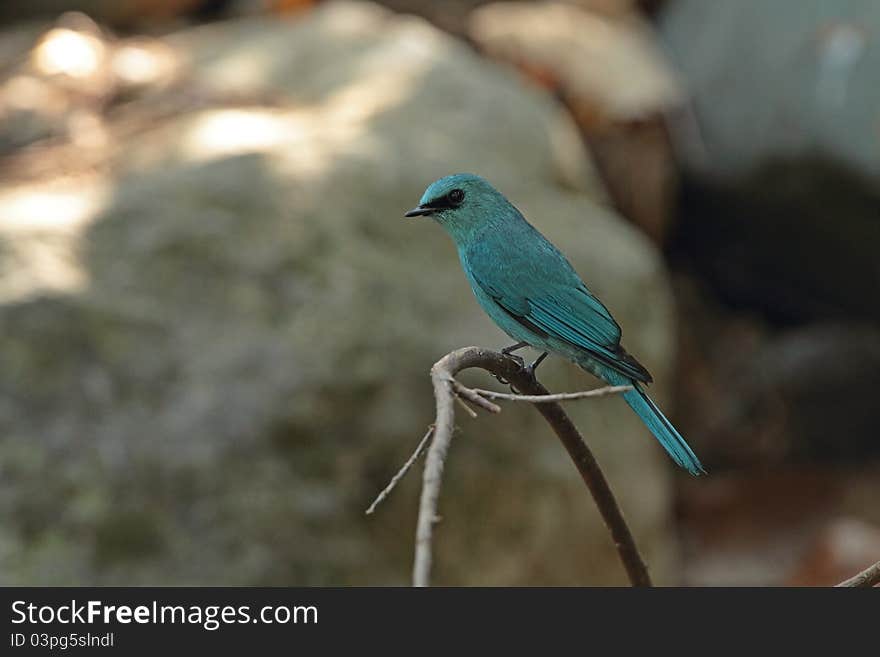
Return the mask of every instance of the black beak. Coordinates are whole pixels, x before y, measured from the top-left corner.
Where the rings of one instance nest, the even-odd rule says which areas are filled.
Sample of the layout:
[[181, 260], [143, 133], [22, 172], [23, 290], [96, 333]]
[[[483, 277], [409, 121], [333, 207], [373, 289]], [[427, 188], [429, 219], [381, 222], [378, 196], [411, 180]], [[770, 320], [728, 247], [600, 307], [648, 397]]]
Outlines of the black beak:
[[429, 207], [424, 205], [420, 205], [403, 214], [406, 217], [410, 217], [424, 216], [431, 215], [435, 210], [435, 208]]

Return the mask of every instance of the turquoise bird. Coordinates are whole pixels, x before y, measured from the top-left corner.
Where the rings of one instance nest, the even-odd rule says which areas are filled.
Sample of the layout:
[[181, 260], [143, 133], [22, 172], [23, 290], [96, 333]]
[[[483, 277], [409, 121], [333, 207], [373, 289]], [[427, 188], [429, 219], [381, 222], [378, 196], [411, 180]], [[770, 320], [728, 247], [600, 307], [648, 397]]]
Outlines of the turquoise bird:
[[463, 268], [477, 301], [494, 322], [517, 343], [503, 350], [506, 355], [528, 345], [544, 353], [528, 368], [531, 373], [550, 352], [562, 356], [611, 385], [631, 385], [633, 389], [623, 394], [625, 401], [641, 419], [674, 461], [695, 476], [705, 472], [696, 456], [685, 440], [646, 393], [642, 384], [653, 382], [650, 373], [620, 345], [621, 330], [606, 307], [593, 295], [565, 257], [500, 193], [481, 177], [470, 174], [455, 174], [437, 180], [427, 188], [417, 207], [406, 213], [406, 217], [427, 216], [440, 224], [454, 240]]

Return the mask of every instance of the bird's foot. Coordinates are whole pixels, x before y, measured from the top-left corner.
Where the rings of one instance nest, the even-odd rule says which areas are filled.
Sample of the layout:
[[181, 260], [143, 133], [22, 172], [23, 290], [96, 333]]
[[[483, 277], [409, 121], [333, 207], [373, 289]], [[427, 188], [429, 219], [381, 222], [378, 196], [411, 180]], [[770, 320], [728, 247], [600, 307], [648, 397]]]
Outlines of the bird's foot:
[[[516, 361], [519, 367], [525, 375], [531, 379], [535, 380], [535, 372], [538, 367], [548, 355], [548, 352], [543, 352], [538, 358], [529, 365], [525, 365], [525, 362], [523, 358], [509, 353], [505, 353], [506, 356]], [[503, 385], [511, 385], [510, 382], [500, 375], [496, 375], [496, 379]]]
[[526, 347], [530, 345], [526, 342], [522, 341], [502, 349], [501, 353], [516, 359], [523, 360], [519, 357], [513, 356], [513, 352]]
[[548, 355], [548, 352], [543, 352], [536, 360], [529, 365], [523, 368], [525, 374], [531, 379], [535, 379], [535, 372], [537, 368], [541, 363]]
[[512, 385], [509, 381], [499, 374], [494, 374], [496, 375], [492, 375], [496, 378], [497, 381], [503, 385]]
[[[513, 352], [519, 349], [529, 346], [527, 342], [519, 342], [502, 349], [501, 352], [504, 356], [513, 360], [517, 363], [520, 369], [525, 369], [525, 360], [520, 356], [514, 354]], [[510, 385], [510, 382], [500, 375], [496, 375], [496, 379], [503, 385]]]
[[506, 357], [515, 361], [521, 370], [526, 368], [526, 367], [524, 358], [520, 356], [513, 354], [505, 354]]

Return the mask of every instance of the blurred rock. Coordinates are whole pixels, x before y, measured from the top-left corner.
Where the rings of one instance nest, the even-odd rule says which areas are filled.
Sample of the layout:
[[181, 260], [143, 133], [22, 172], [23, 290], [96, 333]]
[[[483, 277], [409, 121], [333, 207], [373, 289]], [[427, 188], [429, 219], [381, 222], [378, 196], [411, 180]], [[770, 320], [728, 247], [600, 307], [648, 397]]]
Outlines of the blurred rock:
[[[445, 0], [441, 3], [434, 0], [380, 0], [379, 4], [386, 6], [398, 12], [415, 14], [425, 18], [438, 27], [453, 34], [464, 36], [468, 31], [469, 14], [474, 10], [488, 4], [493, 4], [493, 0]], [[652, 0], [568, 0], [569, 4], [574, 4], [604, 15], [613, 16], [632, 13], [637, 5], [652, 5]], [[506, 4], [532, 5], [539, 4], [533, 0], [515, 0]]]
[[802, 560], [788, 578], [786, 584], [792, 586], [832, 586], [850, 578], [880, 560], [880, 528], [853, 518], [841, 518], [831, 523], [823, 530]]
[[417, 15], [426, 19], [438, 28], [455, 35], [462, 36], [466, 34], [468, 16], [473, 9], [491, 2], [493, 0], [445, 0], [441, 3], [434, 0], [380, 0], [379, 4], [400, 13]]
[[[14, 47], [0, 54], [0, 69], [7, 68], [7, 77], [0, 84], [0, 155], [10, 154], [39, 142], [69, 141], [81, 151], [106, 151], [104, 119], [110, 108], [137, 96], [167, 90], [180, 73], [180, 62], [173, 51], [157, 39], [146, 37], [116, 38], [82, 13], [72, 12], [63, 15], [51, 24], [27, 32], [28, 40], [17, 40]], [[14, 162], [14, 176], [23, 177], [23, 162]]]
[[761, 318], [744, 312], [735, 313], [719, 304], [712, 294], [693, 277], [677, 272], [673, 280], [679, 316], [683, 318], [679, 326], [680, 343], [678, 352], [676, 397], [679, 401], [675, 421], [710, 472], [717, 473], [720, 469], [762, 466], [784, 460], [785, 448], [764, 440], [767, 435], [779, 436], [778, 426], [760, 422], [768, 416], [753, 417], [739, 401], [742, 390], [732, 387], [734, 382], [748, 385], [747, 371], [758, 361], [757, 354], [771, 339], [771, 330]]
[[654, 4], [654, 0], [561, 0], [564, 2], [577, 5], [594, 12], [610, 16], [617, 16], [630, 15], [642, 9], [648, 9], [650, 5]]
[[538, 83], [560, 93], [588, 139], [613, 200], [622, 213], [643, 228], [656, 242], [663, 242], [668, 227], [676, 185], [675, 167], [663, 115], [682, 104], [683, 94], [678, 78], [659, 47], [649, 25], [634, 11], [630, 3], [521, 3], [503, 2], [484, 6], [471, 15], [469, 35], [490, 57], [513, 64]]
[[[880, 389], [880, 330], [873, 327], [846, 325], [815, 325], [779, 335], [759, 350], [755, 358], [741, 373], [741, 378], [732, 382], [740, 393], [738, 403], [752, 421], [764, 418], [761, 424], [774, 427], [778, 435], [765, 439], [782, 448], [789, 459], [819, 462], [864, 462], [867, 458], [880, 456], [877, 432], [879, 417], [876, 392]], [[733, 421], [733, 426], [744, 424]]]
[[[593, 200], [603, 196], [573, 125], [560, 107], [417, 18], [398, 17], [369, 4], [327, 3], [300, 22], [246, 20], [184, 31], [164, 41], [190, 62], [188, 89], [208, 100], [233, 91], [251, 104], [199, 106], [154, 118], [125, 140], [89, 187], [110, 183], [112, 192], [72, 209], [60, 228], [40, 220], [48, 192], [37, 187], [0, 206], [0, 217], [17, 211], [18, 232], [0, 231], [0, 265], [20, 239], [53, 240], [81, 274], [70, 288], [36, 279], [41, 262], [20, 256], [14, 270], [22, 278], [0, 309], [0, 513], [0, 572], [4, 584], [405, 584], [409, 578], [419, 477], [414, 474], [372, 518], [362, 512], [408, 454], [434, 415], [427, 368], [448, 350], [471, 343], [498, 347], [508, 343], [474, 304], [451, 244], [434, 224], [401, 218], [431, 180], [455, 170], [485, 173], [568, 253], [625, 328], [626, 343], [654, 372], [661, 401], [672, 355], [672, 306], [660, 258], [647, 240]], [[611, 584], [625, 581], [605, 528], [564, 452], [532, 409], [509, 406], [499, 418], [461, 419], [462, 434], [453, 447], [441, 506], [436, 581], [445, 584]], [[670, 583], [676, 574], [670, 519], [669, 461], [620, 399], [569, 407], [606, 469], [656, 579]], [[553, 389], [583, 389], [593, 380], [564, 363], [552, 362], [542, 372]]]
[[678, 238], [700, 275], [711, 279], [723, 297], [762, 312], [775, 321], [794, 322], [839, 319], [880, 320], [880, 306], [873, 301], [880, 275], [875, 245], [880, 241], [877, 207], [880, 200], [880, 89], [874, 77], [880, 62], [880, 4], [873, 0], [832, 3], [821, 0], [786, 0], [770, 3], [753, 0], [730, 3], [707, 3], [700, 0], [680, 0], [668, 3], [662, 15], [661, 32], [693, 98], [693, 112], [676, 123], [676, 146], [688, 173]]
[[710, 301], [711, 296], [683, 276], [676, 276], [675, 287], [682, 315], [689, 320], [682, 325], [677, 399], [679, 423], [709, 467], [767, 467], [787, 463], [861, 463], [880, 454], [877, 433], [879, 417], [875, 391], [880, 387], [880, 330], [870, 325], [850, 323], [831, 323], [776, 330], [754, 314], [736, 313]]
[[698, 0], [677, 0], [668, 4], [662, 15], [661, 32], [674, 61], [686, 79], [699, 123], [704, 158], [690, 152], [689, 163], [703, 172], [727, 176], [749, 173], [772, 159], [804, 157], [819, 153], [867, 173], [880, 174], [880, 132], [876, 129], [880, 118], [880, 94], [874, 73], [880, 65], [880, 43], [871, 36], [880, 30], [880, 5], [874, 0], [851, 0], [840, 4], [819, 0], [785, 0], [769, 3], [758, 0], [711, 4]]
[[676, 220], [676, 194], [678, 182], [678, 175], [665, 124], [659, 116], [650, 120], [621, 123], [613, 129], [588, 136], [588, 143], [604, 181], [619, 212], [641, 228], [657, 245], [664, 246]]
[[851, 577], [877, 559], [877, 528], [880, 524], [880, 510], [874, 502], [880, 492], [878, 467], [861, 467], [831, 470], [815, 468], [777, 469], [761, 473], [716, 474], [702, 481], [682, 481], [679, 505], [684, 552], [685, 582], [691, 585], [725, 586], [826, 585]]
[[537, 3], [499, 2], [482, 7], [471, 14], [469, 34], [492, 57], [517, 64], [540, 80], [546, 80], [551, 87], [558, 87], [571, 103], [575, 114], [588, 131], [601, 129], [609, 123], [642, 120], [679, 104], [683, 96], [677, 78], [657, 45], [648, 25], [634, 14], [611, 17], [571, 4], [559, 2]]
[[197, 9], [201, 4], [205, 4], [207, 0], [139, 0], [131, 1], [109, 0], [5, 0], [0, 6], [0, 22], [8, 22], [41, 16], [53, 17], [67, 11], [77, 11], [82, 12], [101, 22], [118, 26], [144, 25], [170, 21]]
[[37, 21], [22, 21], [9, 26], [0, 26], [0, 73], [5, 77], [25, 60], [28, 52], [45, 28], [45, 23]]
[[880, 223], [877, 219], [877, 209], [880, 205], [880, 181], [873, 181], [836, 163], [821, 159], [772, 162], [745, 179], [718, 183], [690, 180], [681, 199], [682, 215], [671, 241], [671, 251], [710, 284], [716, 294], [731, 307], [757, 310], [773, 322], [787, 325], [812, 321], [835, 321], [880, 322], [880, 305], [875, 302], [880, 276], [880, 264], [875, 247], [880, 243]]
[[634, 4], [635, 4], [646, 14], [652, 17], [660, 11], [670, 0], [635, 0]]

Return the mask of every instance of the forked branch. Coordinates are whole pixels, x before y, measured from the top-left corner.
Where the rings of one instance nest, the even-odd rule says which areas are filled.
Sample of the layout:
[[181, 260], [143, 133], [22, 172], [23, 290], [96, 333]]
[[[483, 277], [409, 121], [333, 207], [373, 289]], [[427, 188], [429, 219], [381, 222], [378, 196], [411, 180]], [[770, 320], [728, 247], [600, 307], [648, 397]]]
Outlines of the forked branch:
[[[417, 526], [413, 578], [414, 586], [429, 586], [432, 561], [433, 528], [438, 520], [437, 512], [444, 465], [453, 434], [456, 404], [460, 404], [472, 414], [469, 403], [490, 413], [499, 413], [501, 408], [490, 400], [506, 400], [532, 403], [549, 424], [565, 447], [587, 486], [609, 530], [621, 561], [633, 586], [651, 586], [651, 579], [620, 509], [599, 465], [577, 429], [558, 402], [597, 397], [626, 391], [630, 386], [611, 386], [583, 392], [551, 394], [532, 375], [525, 371], [518, 359], [493, 351], [476, 347], [466, 347], [447, 354], [432, 367], [431, 374], [436, 404], [436, 420], [410, 458], [366, 512], [371, 514], [424, 451], [430, 440], [424, 471]], [[461, 370], [479, 368], [507, 381], [522, 394], [511, 394], [466, 387], [454, 378]], [[880, 561], [855, 576], [839, 583], [837, 587], [871, 587], [880, 584]]]
[[[652, 586], [649, 574], [614, 496], [595, 458], [578, 431], [558, 402], [568, 400], [599, 396], [627, 390], [627, 385], [584, 392], [550, 396], [546, 388], [522, 368], [521, 361], [497, 352], [476, 347], [466, 347], [447, 354], [432, 367], [431, 375], [436, 403], [436, 415], [433, 438], [426, 457], [417, 526], [413, 578], [414, 586], [429, 586], [432, 561], [432, 542], [444, 466], [454, 429], [456, 397], [496, 414], [501, 409], [488, 398], [531, 402], [550, 425], [565, 447], [587, 486], [610, 532], [622, 563], [633, 586]], [[521, 395], [512, 395], [464, 387], [454, 378], [460, 371], [470, 368], [480, 368], [508, 381]]]

